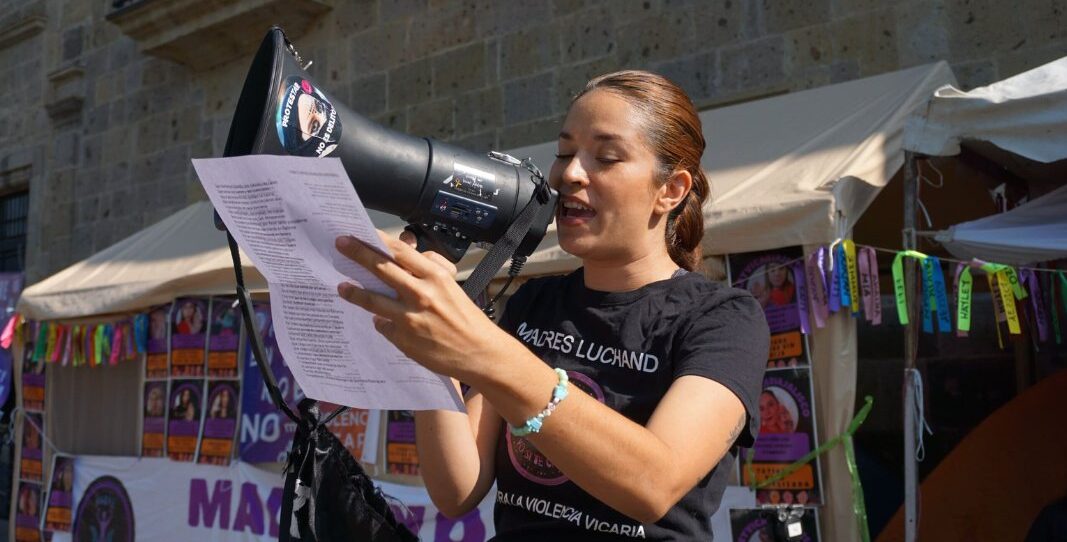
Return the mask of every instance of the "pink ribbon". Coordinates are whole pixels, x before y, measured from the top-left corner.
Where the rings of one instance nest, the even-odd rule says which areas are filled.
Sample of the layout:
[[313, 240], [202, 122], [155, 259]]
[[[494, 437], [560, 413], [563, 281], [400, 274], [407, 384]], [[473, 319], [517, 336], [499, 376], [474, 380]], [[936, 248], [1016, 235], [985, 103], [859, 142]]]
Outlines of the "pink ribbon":
[[1036, 274], [1032, 269], [1026, 268], [1020, 270], [1020, 280], [1024, 285], [1028, 285], [1032, 309], [1038, 332], [1039, 340], [1045, 343], [1048, 339], [1048, 325], [1047, 314], [1041, 293], [1040, 282]]
[[14, 313], [5, 325], [3, 330], [0, 334], [0, 347], [6, 349], [10, 348], [13, 341], [15, 331], [22, 318], [19, 313]]
[[858, 259], [863, 306], [866, 319], [873, 324], [880, 325], [882, 316], [879, 269], [875, 251], [872, 247], [863, 247], [859, 249]]
[[803, 261], [797, 261], [792, 264], [794, 278], [794, 282], [796, 289], [797, 308], [802, 334], [810, 334], [811, 330], [808, 315], [808, 298], [806, 292], [806, 281]]
[[808, 299], [817, 328], [824, 328], [829, 315], [827, 301], [827, 293], [825, 276], [822, 271], [821, 262], [822, 255], [825, 249], [821, 247], [816, 251], [809, 255], [806, 261], [806, 275]]
[[108, 359], [110, 365], [114, 366], [118, 364], [123, 342], [122, 340], [123, 334], [123, 330], [121, 325], [118, 324], [113, 327], [113, 334], [111, 338], [111, 346], [109, 360]]

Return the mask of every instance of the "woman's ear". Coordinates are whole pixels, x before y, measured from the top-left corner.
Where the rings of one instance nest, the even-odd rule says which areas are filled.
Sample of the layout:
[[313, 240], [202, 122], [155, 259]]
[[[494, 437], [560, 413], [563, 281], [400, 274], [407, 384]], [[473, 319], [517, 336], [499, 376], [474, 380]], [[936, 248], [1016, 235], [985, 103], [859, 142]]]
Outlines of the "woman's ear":
[[688, 194], [692, 188], [693, 181], [692, 176], [687, 170], [678, 170], [673, 172], [666, 182], [661, 186], [657, 192], [657, 198], [654, 207], [654, 211], [658, 214], [666, 215], [680, 204]]

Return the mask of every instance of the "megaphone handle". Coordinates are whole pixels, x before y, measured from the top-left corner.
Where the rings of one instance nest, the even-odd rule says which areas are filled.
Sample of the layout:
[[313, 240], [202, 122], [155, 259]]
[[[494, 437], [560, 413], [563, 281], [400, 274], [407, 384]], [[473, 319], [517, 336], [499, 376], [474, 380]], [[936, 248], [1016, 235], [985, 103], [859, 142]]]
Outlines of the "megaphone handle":
[[454, 263], [459, 261], [466, 252], [471, 243], [469, 239], [465, 239], [451, 235], [447, 232], [433, 231], [416, 224], [410, 224], [405, 229], [416, 236], [416, 249], [421, 252], [432, 251], [439, 253]]

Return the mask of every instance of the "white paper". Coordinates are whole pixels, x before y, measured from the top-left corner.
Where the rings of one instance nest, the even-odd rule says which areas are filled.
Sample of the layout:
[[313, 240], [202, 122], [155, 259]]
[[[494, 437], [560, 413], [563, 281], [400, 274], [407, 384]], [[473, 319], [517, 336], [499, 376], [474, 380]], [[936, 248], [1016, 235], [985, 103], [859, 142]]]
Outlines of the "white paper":
[[278, 345], [293, 374], [308, 398], [366, 409], [462, 409], [462, 400], [448, 378], [435, 374], [406, 357], [374, 329], [371, 314], [341, 299], [336, 292], [337, 283], [352, 281], [372, 291], [396, 297], [394, 292], [375, 276], [336, 251], [335, 238], [348, 233], [388, 255], [339, 159], [264, 155], [192, 160], [196, 171], [213, 205], [238, 243], [268, 281], [271, 294], [271, 309]]

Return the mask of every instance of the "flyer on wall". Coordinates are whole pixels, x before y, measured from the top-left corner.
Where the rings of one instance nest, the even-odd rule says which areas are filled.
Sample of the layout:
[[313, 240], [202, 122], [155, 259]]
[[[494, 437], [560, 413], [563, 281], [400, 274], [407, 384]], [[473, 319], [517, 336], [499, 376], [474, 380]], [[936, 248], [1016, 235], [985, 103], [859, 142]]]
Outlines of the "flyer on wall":
[[386, 473], [404, 475], [419, 476], [419, 464], [415, 441], [415, 430], [414, 413], [410, 410], [387, 410], [385, 437]]
[[54, 454], [52, 460], [51, 477], [45, 500], [45, 512], [42, 518], [42, 527], [45, 532], [71, 532], [72, 517], [74, 466], [74, 457], [61, 454]]
[[779, 249], [745, 253], [731, 254], [727, 257], [729, 283], [735, 287], [747, 290], [758, 300], [763, 308], [771, 333], [771, 342], [768, 363], [768, 369], [810, 366], [806, 337], [802, 330], [802, 323], [807, 321], [807, 306], [804, 294], [803, 252], [801, 247], [787, 247]]
[[166, 452], [165, 443], [167, 404], [167, 381], [149, 381], [144, 383], [143, 408], [142, 436], [141, 456], [146, 457], [164, 457]]
[[166, 447], [168, 457], [177, 461], [194, 461], [198, 446], [198, 439], [203, 411], [203, 390], [204, 384], [202, 380], [191, 379], [189, 380], [173, 380], [170, 387]]
[[212, 297], [211, 302], [211, 322], [208, 343], [207, 374], [209, 378], [238, 378], [239, 366], [238, 355], [242, 326], [240, 310], [236, 303], [236, 299], [232, 297]]
[[24, 344], [23, 353], [21, 381], [22, 379], [22, 406], [24, 410], [34, 412], [43, 412], [45, 397], [45, 365], [43, 360], [35, 361], [31, 358], [36, 344], [31, 342]]
[[175, 378], [202, 377], [205, 372], [205, 355], [207, 335], [207, 322], [210, 317], [207, 300], [199, 298], [180, 298], [175, 301], [172, 315], [171, 338], [170, 375]]
[[170, 329], [169, 322], [172, 303], [151, 308], [149, 312], [149, 327], [146, 348], [145, 378], [149, 380], [167, 378], [169, 374], [169, 359]]
[[817, 514], [809, 509], [799, 509], [791, 511], [792, 514], [800, 514], [799, 517], [781, 520], [777, 509], [766, 509], [754, 508], [736, 509], [732, 508], [729, 512], [730, 518], [731, 535], [730, 540], [734, 542], [762, 542], [782, 540], [787, 540], [793, 542], [816, 542], [820, 541], [818, 526]]
[[41, 538], [40, 526], [41, 494], [41, 484], [32, 482], [21, 481], [18, 486], [15, 520], [15, 542], [39, 542]]
[[229, 464], [233, 454], [233, 444], [236, 433], [238, 416], [239, 381], [221, 380], [219, 381], [208, 381], [207, 390], [207, 414], [202, 425], [198, 456], [199, 463], [225, 466]]
[[[370, 417], [379, 415], [380, 411], [355, 408], [348, 408], [333, 418], [327, 426], [330, 431], [336, 436], [355, 459], [360, 460], [366, 458], [365, 451], [366, 447], [377, 447], [378, 440], [376, 435], [371, 435], [368, 430], [370, 426]], [[320, 402], [319, 407], [324, 417], [340, 406], [329, 403]]]
[[42, 414], [36, 413], [25, 413], [22, 419], [22, 443], [20, 459], [19, 478], [25, 481], [41, 482], [43, 475], [43, 442], [41, 431], [43, 427]]
[[[809, 368], [768, 371], [764, 377], [763, 390], [759, 398], [760, 432], [753, 446], [753, 459], [750, 467], [744, 460], [739, 461], [743, 483], [750, 486], [753, 475], [758, 482], [772, 477], [813, 450], [817, 439], [814, 420], [814, 409]], [[765, 488], [757, 490], [756, 499], [758, 504], [813, 505], [822, 504], [819, 458], [816, 458], [789, 475]], [[749, 451], [745, 450], [740, 457], [745, 459]]]

